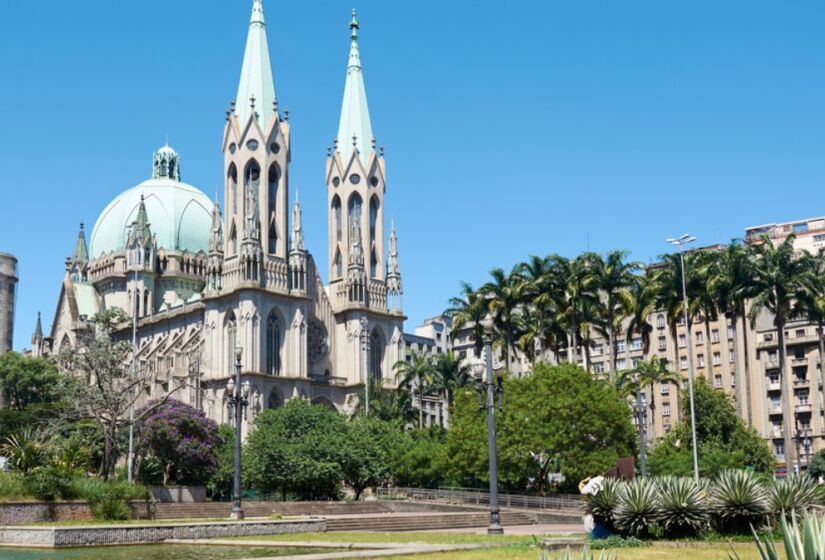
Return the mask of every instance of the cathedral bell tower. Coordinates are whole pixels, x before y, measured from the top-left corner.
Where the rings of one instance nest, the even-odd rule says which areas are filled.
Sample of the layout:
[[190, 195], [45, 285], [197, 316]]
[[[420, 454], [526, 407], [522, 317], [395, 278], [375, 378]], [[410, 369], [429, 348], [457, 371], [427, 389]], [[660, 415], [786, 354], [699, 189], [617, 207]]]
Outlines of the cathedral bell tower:
[[288, 167], [290, 159], [290, 126], [279, 112], [269, 54], [262, 0], [254, 0], [237, 96], [227, 113], [223, 142], [225, 187], [224, 194], [224, 222], [223, 273], [243, 282], [254, 283], [266, 288], [277, 284], [275, 271], [283, 270], [288, 257]]
[[384, 215], [385, 169], [383, 149], [377, 153], [368, 108], [358, 42], [359, 23], [354, 9], [350, 25], [351, 42], [343, 100], [338, 131], [333, 148], [329, 150], [326, 165], [326, 181], [328, 198], [329, 256], [329, 279], [342, 304], [385, 307], [387, 302], [370, 302], [371, 286], [381, 286], [379, 301], [385, 299], [383, 288], [385, 277], [384, 248]]

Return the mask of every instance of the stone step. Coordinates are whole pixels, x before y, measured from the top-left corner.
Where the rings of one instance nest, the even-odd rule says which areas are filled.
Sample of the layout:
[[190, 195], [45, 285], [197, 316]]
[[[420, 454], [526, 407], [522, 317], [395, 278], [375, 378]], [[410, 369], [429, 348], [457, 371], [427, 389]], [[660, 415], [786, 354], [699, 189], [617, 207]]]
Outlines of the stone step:
[[[413, 515], [390, 515], [379, 518], [327, 518], [327, 531], [408, 531], [481, 527], [486, 526], [489, 522], [489, 515], [482, 513], [462, 513], [460, 514], [438, 515], [429, 514]], [[535, 524], [535, 519], [529, 515], [504, 512], [502, 516], [502, 524], [507, 526]]]

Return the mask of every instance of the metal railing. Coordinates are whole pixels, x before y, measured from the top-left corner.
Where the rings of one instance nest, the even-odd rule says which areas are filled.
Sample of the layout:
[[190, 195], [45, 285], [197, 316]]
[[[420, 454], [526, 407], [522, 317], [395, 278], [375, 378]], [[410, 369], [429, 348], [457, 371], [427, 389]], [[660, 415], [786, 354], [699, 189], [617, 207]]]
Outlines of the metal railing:
[[[397, 499], [402, 498], [420, 501], [439, 501], [443, 502], [482, 505], [489, 505], [489, 492], [475, 489], [455, 488], [424, 489], [419, 488], [395, 487], [391, 488], [378, 488], [377, 496]], [[499, 503], [503, 507], [543, 510], [569, 510], [580, 511], [583, 506], [582, 495], [558, 494], [547, 496], [542, 496], [518, 494], [499, 494]]]

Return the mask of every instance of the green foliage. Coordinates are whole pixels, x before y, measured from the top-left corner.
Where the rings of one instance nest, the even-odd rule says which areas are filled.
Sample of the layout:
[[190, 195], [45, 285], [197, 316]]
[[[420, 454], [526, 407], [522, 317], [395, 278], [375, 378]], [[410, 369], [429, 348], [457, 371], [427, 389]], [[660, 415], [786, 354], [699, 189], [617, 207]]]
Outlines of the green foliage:
[[813, 455], [807, 472], [812, 477], [817, 480], [822, 477], [825, 477], [825, 449], [822, 449]]
[[46, 464], [48, 460], [48, 453], [46, 441], [42, 433], [38, 430], [30, 426], [9, 436], [0, 448], [0, 452], [8, 458], [11, 468], [25, 474]]
[[0, 472], [0, 501], [7, 500], [23, 499], [27, 496], [24, 484], [24, 479], [23, 475], [16, 473], [6, 473]]
[[709, 525], [711, 511], [708, 492], [706, 485], [691, 478], [679, 477], [663, 477], [656, 480], [656, 484], [658, 488], [658, 501], [662, 527], [665, 533], [670, 536], [687, 536], [696, 534]]
[[127, 501], [145, 500], [149, 499], [149, 491], [147, 487], [140, 485], [132, 485], [125, 481], [105, 481], [94, 478], [78, 479], [73, 482], [76, 496], [89, 503], [94, 518], [100, 520], [126, 520], [131, 518], [131, 509], [127, 506]]
[[73, 499], [77, 497], [77, 493], [72, 481], [71, 476], [58, 467], [51, 465], [27, 474], [24, 479], [24, 488], [26, 494], [42, 501], [65, 500]]
[[751, 526], [759, 526], [768, 512], [769, 505], [764, 487], [754, 474], [746, 471], [723, 471], [714, 479], [712, 487], [712, 503], [719, 528], [724, 532], [733, 533], [747, 533]]
[[[790, 525], [785, 518], [781, 518], [780, 526], [785, 555], [781, 555], [777, 552], [774, 536], [770, 534], [760, 538], [753, 530], [754, 539], [760, 555], [763, 560], [779, 560], [783, 558], [787, 560], [822, 560], [825, 556], [825, 525], [818, 515], [806, 514], [802, 522], [801, 530], [794, 514]], [[730, 560], [739, 560], [737, 552], [733, 551], [729, 555]]]
[[215, 449], [215, 453], [217, 460], [217, 467], [207, 483], [207, 489], [212, 499], [217, 500], [227, 501], [232, 498], [234, 469], [234, 428], [226, 424], [219, 425], [218, 436], [218, 443]]
[[[699, 448], [699, 461], [700, 473], [705, 476], [713, 476], [725, 470], [750, 468], [761, 473], [772, 473], [775, 466], [773, 456], [764, 440], [752, 429], [747, 428], [742, 420], [737, 415], [728, 395], [713, 388], [701, 377], [694, 384], [694, 399], [696, 411], [696, 429]], [[692, 459], [689, 399], [681, 399], [681, 416], [684, 420], [662, 439], [649, 455], [649, 466], [652, 474], [661, 475], [688, 476], [693, 472]]]
[[340, 445], [338, 459], [344, 483], [352, 489], [357, 501], [365, 489], [377, 486], [389, 478], [389, 457], [395, 435], [401, 431], [399, 426], [364, 416], [360, 416], [346, 423]]
[[606, 549], [635, 548], [647, 546], [648, 542], [631, 536], [625, 537], [617, 535], [611, 535], [604, 539], [596, 539], [590, 541], [590, 548], [595, 550]]
[[255, 418], [255, 428], [248, 438], [245, 461], [248, 466], [249, 482], [257, 492], [264, 495], [278, 493], [285, 497], [290, 494], [308, 500], [336, 498], [339, 494], [339, 483], [343, 477], [343, 471], [339, 462], [341, 454], [347, 452], [341, 446], [345, 431], [345, 418], [326, 407], [311, 404], [303, 399], [292, 399], [282, 408], [264, 411]]
[[[547, 475], [559, 465], [571, 488], [583, 478], [607, 470], [620, 457], [632, 456], [635, 451], [635, 435], [630, 419], [631, 412], [612, 387], [595, 379], [581, 368], [567, 364], [556, 366], [537, 364], [532, 375], [522, 378], [506, 378], [504, 382], [504, 403], [501, 411], [497, 411], [500, 482], [506, 487], [519, 490], [532, 489], [542, 493], [548, 490]], [[486, 413], [479, 410], [476, 395], [471, 391], [460, 391], [456, 396], [451, 428], [447, 435], [447, 470], [451, 483], [462, 486], [473, 486], [488, 481]]]
[[615, 511], [614, 516], [617, 527], [625, 533], [633, 536], [642, 537], [649, 535], [660, 519], [660, 511], [657, 496], [657, 487], [650, 479], [638, 478], [622, 487], [621, 494], [621, 499]]
[[818, 484], [810, 476], [793, 474], [783, 479], [774, 481], [768, 488], [768, 498], [771, 511], [779, 515], [790, 516], [794, 514], [800, 514], [814, 506], [818, 500]]
[[444, 446], [446, 438], [446, 432], [437, 426], [422, 430], [414, 430], [410, 432], [400, 432], [396, 434], [389, 454], [390, 468], [395, 485], [423, 488], [437, 488], [445, 483], [444, 474], [445, 453]]
[[596, 494], [589, 497], [586, 503], [587, 512], [592, 515], [596, 521], [604, 525], [611, 531], [616, 530], [615, 517], [615, 513], [620, 501], [622, 497], [622, 489], [623, 483], [614, 479], [604, 479], [601, 490]]
[[53, 405], [59, 402], [62, 395], [61, 391], [66, 379], [51, 362], [45, 359], [25, 357], [16, 352], [8, 352], [0, 356], [0, 389], [5, 393], [9, 407], [21, 411], [35, 405]]

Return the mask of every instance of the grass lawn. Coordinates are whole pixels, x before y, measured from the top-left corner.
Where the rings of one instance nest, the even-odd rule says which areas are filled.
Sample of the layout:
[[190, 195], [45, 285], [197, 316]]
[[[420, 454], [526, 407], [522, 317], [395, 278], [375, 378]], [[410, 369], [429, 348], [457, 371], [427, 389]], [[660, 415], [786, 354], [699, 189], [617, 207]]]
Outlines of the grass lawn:
[[[250, 537], [239, 537], [240, 540], [313, 541], [334, 542], [394, 542], [398, 543], [415, 542], [434, 544], [500, 544], [500, 547], [464, 551], [418, 555], [413, 558], [425, 560], [536, 560], [540, 557], [536, 544], [538, 538], [519, 536], [506, 536], [496, 537], [459, 533], [356, 533], [336, 532], [334, 533], [312, 533]], [[695, 548], [647, 547], [620, 549], [615, 551], [619, 560], [728, 560], [729, 545], [721, 543], [710, 547]], [[734, 548], [742, 560], [760, 560], [755, 546], [749, 543], [734, 543]], [[398, 556], [385, 556], [384, 560], [392, 559], [411, 558]], [[601, 551], [594, 551], [596, 559]]]

